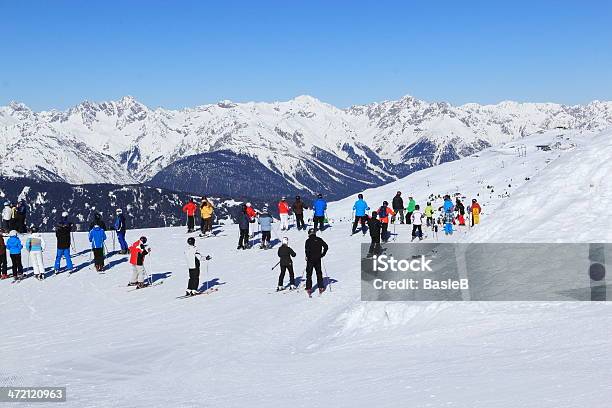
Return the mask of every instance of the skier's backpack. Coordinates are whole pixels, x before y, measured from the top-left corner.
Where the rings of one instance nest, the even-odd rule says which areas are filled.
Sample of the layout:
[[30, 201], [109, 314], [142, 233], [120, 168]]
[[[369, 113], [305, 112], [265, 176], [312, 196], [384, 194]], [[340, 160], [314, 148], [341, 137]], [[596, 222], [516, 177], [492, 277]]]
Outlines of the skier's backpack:
[[385, 218], [387, 215], [387, 207], [383, 206], [381, 206], [378, 211], [378, 217], [381, 218]]

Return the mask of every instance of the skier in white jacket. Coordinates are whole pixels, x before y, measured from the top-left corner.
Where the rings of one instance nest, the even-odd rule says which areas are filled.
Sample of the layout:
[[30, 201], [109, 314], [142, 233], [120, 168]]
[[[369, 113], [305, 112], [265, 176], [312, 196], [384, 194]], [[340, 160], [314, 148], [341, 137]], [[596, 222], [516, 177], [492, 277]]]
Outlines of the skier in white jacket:
[[13, 213], [9, 202], [8, 201], [4, 203], [4, 206], [2, 212], [2, 229], [7, 232], [11, 229], [11, 221]]
[[[187, 247], [184, 252], [186, 259], [189, 271], [189, 278], [186, 296], [192, 296], [198, 294], [199, 285], [200, 265], [200, 261], [202, 258], [201, 254], [199, 253], [196, 245], [196, 241], [194, 237], [189, 237], [187, 240]], [[208, 254], [203, 260], [209, 261], [212, 257]]]
[[420, 241], [423, 239], [422, 226], [422, 221], [424, 214], [420, 210], [420, 206], [415, 204], [415, 208], [411, 215], [411, 221], [413, 225], [412, 236], [412, 240], [418, 237]]
[[45, 270], [44, 266], [42, 253], [45, 248], [45, 242], [41, 235], [36, 228], [32, 228], [31, 235], [26, 241], [26, 249], [29, 253], [33, 271], [35, 277], [39, 280], [43, 280], [45, 276]]

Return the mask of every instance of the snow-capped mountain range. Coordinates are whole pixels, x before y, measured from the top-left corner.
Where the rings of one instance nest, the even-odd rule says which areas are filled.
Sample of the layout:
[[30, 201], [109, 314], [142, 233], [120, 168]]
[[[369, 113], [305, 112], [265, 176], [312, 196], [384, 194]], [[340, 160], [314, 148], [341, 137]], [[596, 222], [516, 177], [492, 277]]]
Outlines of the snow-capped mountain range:
[[312, 194], [322, 191], [332, 198], [338, 198], [364, 188], [380, 185], [424, 168], [470, 155], [486, 147], [513, 140], [542, 130], [558, 127], [595, 130], [612, 126], [612, 102], [593, 102], [586, 105], [569, 106], [550, 103], [525, 103], [505, 102], [495, 105], [430, 103], [407, 96], [399, 100], [340, 109], [309, 96], [301, 96], [286, 102], [264, 103], [235, 103], [228, 101], [179, 110], [151, 109], [129, 96], [116, 101], [96, 103], [84, 102], [68, 110], [35, 112], [19, 102], [0, 107], [0, 175], [24, 177], [75, 184], [104, 182], [118, 184], [148, 183], [160, 187], [203, 194], [257, 196], [273, 194]]

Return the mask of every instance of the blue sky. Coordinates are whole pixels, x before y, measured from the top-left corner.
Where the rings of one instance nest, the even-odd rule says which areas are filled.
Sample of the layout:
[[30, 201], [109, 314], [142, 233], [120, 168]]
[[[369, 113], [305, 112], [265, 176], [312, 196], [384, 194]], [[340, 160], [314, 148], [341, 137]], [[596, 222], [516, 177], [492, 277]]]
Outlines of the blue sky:
[[582, 103], [595, 99], [612, 100], [612, 1], [515, 1], [293, 1], [163, 1], [147, 0], [83, 2], [71, 1], [0, 1], [0, 105], [17, 99], [37, 110], [69, 107], [85, 99], [96, 101], [114, 99], [130, 94], [151, 107], [179, 108], [229, 99], [236, 101], [264, 101], [285, 100], [304, 93], [341, 107], [411, 95], [427, 100], [445, 100], [457, 104], [469, 102], [493, 103], [505, 100]]

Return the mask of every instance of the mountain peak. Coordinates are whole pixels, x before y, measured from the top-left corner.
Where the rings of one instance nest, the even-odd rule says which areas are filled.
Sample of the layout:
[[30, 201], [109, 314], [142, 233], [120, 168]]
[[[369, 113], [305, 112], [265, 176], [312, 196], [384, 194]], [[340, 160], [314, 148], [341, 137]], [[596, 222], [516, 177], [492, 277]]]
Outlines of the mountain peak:
[[28, 107], [28, 106], [21, 102], [13, 101], [11, 101], [8, 106], [14, 111], [19, 112], [28, 112], [32, 110]]
[[316, 98], [309, 95], [300, 95], [296, 97], [292, 100], [294, 101], [301, 104], [320, 104], [321, 102], [320, 100]]

